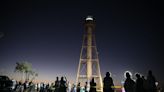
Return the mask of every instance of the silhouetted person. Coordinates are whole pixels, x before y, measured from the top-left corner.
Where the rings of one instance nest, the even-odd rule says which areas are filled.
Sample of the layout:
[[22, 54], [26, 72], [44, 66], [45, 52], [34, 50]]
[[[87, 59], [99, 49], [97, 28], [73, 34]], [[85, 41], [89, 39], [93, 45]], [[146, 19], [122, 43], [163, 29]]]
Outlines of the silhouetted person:
[[136, 79], [135, 92], [144, 92], [143, 87], [143, 81], [139, 74], [136, 74], [136, 78], [138, 79]]
[[24, 89], [23, 85], [21, 81], [19, 81], [18, 86], [18, 90], [16, 91], [21, 92], [25, 91], [24, 90]]
[[146, 92], [147, 92], [147, 81], [144, 76], [142, 76], [143, 84], [143, 91]]
[[28, 91], [24, 91], [27, 92], [34, 92], [35, 88], [35, 85], [31, 82], [33, 81], [29, 82], [29, 84]]
[[50, 92], [55, 92], [54, 87], [55, 89], [55, 83], [51, 83], [49, 90], [50, 88]]
[[80, 92], [80, 81], [77, 86], [77, 92]]
[[108, 72], [107, 71], [106, 76], [103, 81], [104, 89], [103, 87], [103, 92], [114, 92], [114, 89], [111, 87], [114, 86], [113, 80], [110, 76], [110, 73]]
[[44, 88], [45, 84], [43, 83], [41, 83], [40, 90], [40, 92], [44, 92]]
[[96, 92], [96, 83], [95, 82], [93, 77], [90, 83], [90, 91], [88, 92]]
[[36, 86], [36, 91], [39, 92], [40, 86], [39, 88], [39, 83], [37, 83]]
[[64, 77], [61, 77], [60, 84], [59, 92], [66, 92], [66, 87], [67, 89], [66, 84], [66, 80], [65, 82]]
[[89, 87], [88, 82], [86, 82], [85, 87], [85, 92], [89, 92]]
[[135, 83], [131, 78], [130, 74], [127, 72], [126, 75], [126, 79], [124, 84], [125, 92], [134, 92], [134, 89]]
[[25, 92], [27, 89], [28, 81], [27, 80], [23, 83], [24, 89]]
[[156, 80], [154, 76], [153, 75], [151, 70], [149, 70], [148, 73], [147, 80], [148, 92], [156, 92], [156, 85], [155, 84]]
[[74, 83], [73, 86], [71, 90], [71, 92], [77, 92], [76, 85]]
[[48, 84], [47, 83], [45, 90], [46, 88], [46, 92], [50, 92], [49, 87], [50, 89], [50, 85]]
[[59, 78], [57, 77], [56, 76], [55, 87], [55, 92], [59, 92], [60, 84]]
[[18, 87], [18, 81], [16, 81], [16, 85], [15, 86], [14, 91], [16, 91]]

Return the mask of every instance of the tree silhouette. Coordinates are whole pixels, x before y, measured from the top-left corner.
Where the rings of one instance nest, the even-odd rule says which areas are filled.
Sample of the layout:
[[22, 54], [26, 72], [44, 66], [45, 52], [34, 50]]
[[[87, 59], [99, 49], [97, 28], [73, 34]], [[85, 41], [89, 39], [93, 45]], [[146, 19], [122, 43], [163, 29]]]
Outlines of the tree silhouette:
[[24, 81], [24, 76], [25, 78], [25, 80], [28, 81], [30, 77], [31, 74], [33, 76], [32, 80], [35, 79], [36, 76], [38, 76], [38, 74], [32, 70], [32, 66], [31, 63], [27, 62], [16, 62], [15, 72], [18, 72], [22, 73], [22, 77], [21, 80]]

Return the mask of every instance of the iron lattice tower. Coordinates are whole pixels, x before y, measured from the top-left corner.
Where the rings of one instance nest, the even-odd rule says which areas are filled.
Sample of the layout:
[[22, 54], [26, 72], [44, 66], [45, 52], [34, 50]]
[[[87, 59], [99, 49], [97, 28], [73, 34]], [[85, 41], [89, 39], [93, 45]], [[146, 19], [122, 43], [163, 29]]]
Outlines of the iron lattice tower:
[[78, 84], [80, 82], [83, 86], [85, 82], [88, 82], [88, 85], [90, 81], [93, 77], [94, 78], [96, 83], [97, 83], [96, 89], [98, 90], [96, 91], [102, 92], [102, 79], [101, 75], [99, 62], [98, 53], [96, 46], [95, 35], [95, 20], [90, 16], [88, 16], [85, 20], [84, 25], [85, 31], [84, 33], [82, 46], [80, 56], [79, 64], [77, 74], [76, 84]]

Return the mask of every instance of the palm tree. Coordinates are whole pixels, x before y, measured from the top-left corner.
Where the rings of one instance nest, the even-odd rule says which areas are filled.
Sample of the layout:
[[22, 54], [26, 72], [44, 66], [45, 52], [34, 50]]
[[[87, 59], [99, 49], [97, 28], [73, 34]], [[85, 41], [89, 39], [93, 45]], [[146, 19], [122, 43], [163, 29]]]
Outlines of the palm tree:
[[22, 75], [21, 80], [24, 80], [24, 65], [22, 63], [18, 62], [16, 62], [15, 72], [19, 72], [23, 74]]
[[32, 67], [30, 63], [26, 62], [16, 62], [15, 72], [19, 72], [22, 73], [22, 78], [21, 78], [23, 82], [24, 80], [24, 74], [26, 74], [26, 80], [29, 80], [29, 76], [28, 78], [29, 75], [28, 75], [31, 70], [32, 72]]
[[25, 80], [29, 80], [30, 73], [32, 70], [32, 65], [30, 63], [26, 62], [23, 63], [26, 76]]

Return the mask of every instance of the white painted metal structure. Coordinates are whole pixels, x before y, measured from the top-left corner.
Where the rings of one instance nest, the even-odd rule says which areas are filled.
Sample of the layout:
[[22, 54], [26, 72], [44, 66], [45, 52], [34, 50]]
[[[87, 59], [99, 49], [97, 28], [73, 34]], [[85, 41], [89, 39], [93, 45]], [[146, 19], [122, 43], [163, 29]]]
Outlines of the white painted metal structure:
[[83, 42], [81, 50], [79, 64], [77, 74], [76, 84], [81, 83], [81, 85], [85, 85], [85, 82], [88, 82], [88, 85], [90, 81], [93, 77], [94, 78], [97, 85], [97, 87], [96, 85], [97, 91], [102, 92], [102, 79], [101, 75], [99, 62], [98, 53], [96, 46], [94, 30], [95, 28], [95, 20], [90, 16], [88, 16], [85, 20], [84, 26], [85, 28], [85, 33], [83, 38]]

